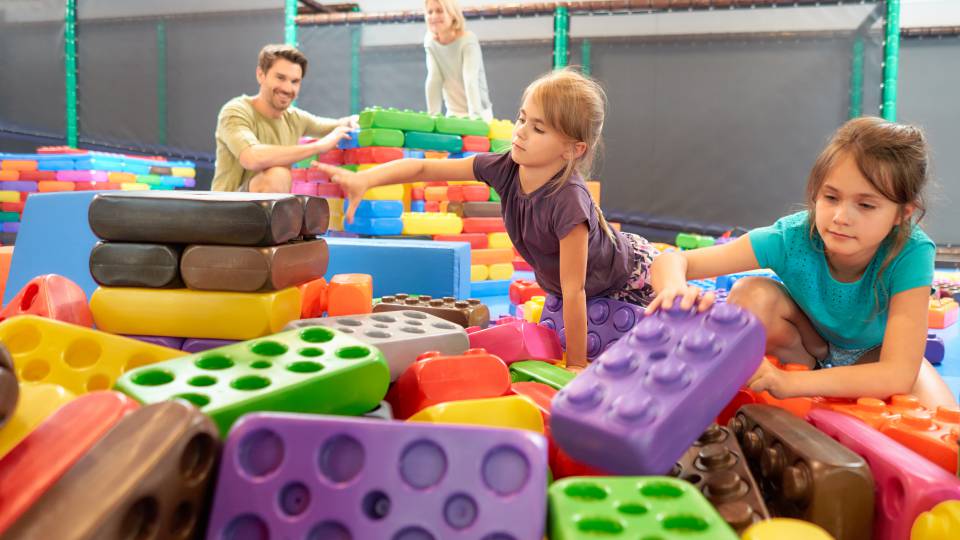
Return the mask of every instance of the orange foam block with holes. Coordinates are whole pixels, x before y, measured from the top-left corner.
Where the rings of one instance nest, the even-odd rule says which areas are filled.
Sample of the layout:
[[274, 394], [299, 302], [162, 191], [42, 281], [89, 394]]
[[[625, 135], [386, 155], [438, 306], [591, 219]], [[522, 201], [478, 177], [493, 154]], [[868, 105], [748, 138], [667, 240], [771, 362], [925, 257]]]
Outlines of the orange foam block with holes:
[[364, 314], [372, 312], [372, 276], [367, 274], [336, 274], [331, 279], [327, 291], [327, 311], [329, 316]]
[[498, 397], [509, 394], [511, 379], [509, 370], [502, 360], [482, 349], [469, 349], [464, 354], [445, 356], [433, 351], [420, 355], [415, 362], [406, 368], [387, 393], [386, 400], [391, 404], [395, 419], [405, 419], [430, 406], [446, 402]]
[[39, 498], [108, 431], [128, 413], [140, 407], [134, 399], [116, 391], [97, 391], [78, 397], [56, 410], [0, 460], [0, 522], [0, 536], [25, 511]]
[[[822, 398], [801, 397], [782, 399], [776, 398], [766, 391], [759, 394], [745, 387], [740, 389], [728, 405], [721, 411], [716, 420], [718, 424], [725, 425], [736, 413], [738, 409], [744, 405], [753, 404], [764, 404], [774, 406], [786, 410], [795, 416], [805, 419], [808, 414]], [[765, 359], [776, 367], [786, 371], [809, 371], [807, 366], [792, 363], [782, 364], [775, 358], [766, 355]]]
[[511, 264], [513, 257], [513, 250], [509, 248], [503, 248], [495, 249], [492, 248], [488, 249], [471, 249], [471, 265]]
[[938, 407], [936, 411], [906, 411], [899, 418], [889, 421], [880, 427], [881, 432], [953, 474], [957, 474], [958, 456], [958, 436], [960, 436], [960, 409], [944, 407]]
[[0, 322], [18, 315], [34, 315], [92, 328], [93, 320], [86, 295], [82, 289], [68, 278], [54, 274], [48, 274], [31, 279], [24, 287], [0, 312]]
[[299, 286], [301, 294], [301, 319], [316, 318], [322, 317], [328, 306], [328, 291], [329, 285], [323, 277], [310, 281]]
[[940, 299], [931, 299], [930, 302], [928, 316], [928, 327], [934, 329], [944, 329], [956, 323], [960, 312], [960, 307], [954, 299], [948, 297]]

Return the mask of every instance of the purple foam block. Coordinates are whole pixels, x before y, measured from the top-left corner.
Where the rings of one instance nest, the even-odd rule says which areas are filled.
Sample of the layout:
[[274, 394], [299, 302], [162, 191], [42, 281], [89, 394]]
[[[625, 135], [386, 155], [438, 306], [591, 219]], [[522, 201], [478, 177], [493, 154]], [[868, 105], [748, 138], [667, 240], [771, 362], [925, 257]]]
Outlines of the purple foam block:
[[2, 224], [2, 232], [19, 232], [20, 222], [6, 222]]
[[942, 337], [932, 333], [929, 333], [927, 338], [924, 357], [933, 365], [938, 365], [942, 363], [945, 355], [945, 344]]
[[223, 454], [207, 538], [240, 539], [297, 538], [427, 540], [467, 539], [524, 540], [543, 538], [546, 513], [546, 441], [541, 435], [526, 431], [467, 426], [399, 422], [331, 416], [259, 413], [244, 416], [231, 430]]
[[216, 348], [218, 348], [235, 343], [237, 342], [234, 340], [210, 339], [204, 338], [187, 338], [183, 343], [181, 350], [188, 353], [193, 354]]
[[195, 188], [196, 186], [196, 179], [192, 177], [188, 177], [184, 179], [184, 187], [187, 188]]
[[765, 332], [759, 321], [748, 312], [734, 305], [723, 303], [704, 313], [680, 310], [678, 305], [668, 311], [660, 310], [644, 319], [558, 393], [552, 401], [551, 434], [562, 449], [575, 459], [617, 474], [636, 475], [665, 474], [731, 400], [738, 390], [756, 370], [762, 360], [765, 347]]
[[184, 342], [184, 338], [175, 337], [159, 336], [133, 335], [125, 335], [124, 337], [135, 339], [145, 342], [157, 345], [179, 350], [182, 346]]
[[[587, 339], [587, 357], [592, 360], [597, 357], [625, 334], [633, 328], [637, 321], [643, 318], [644, 308], [625, 302], [602, 297], [587, 299], [588, 328]], [[541, 325], [552, 329], [557, 332], [562, 348], [566, 347], [562, 306], [562, 299], [549, 293], [546, 298], [540, 321]]]
[[33, 193], [38, 191], [38, 184], [34, 181], [5, 181], [0, 183], [0, 190], [7, 191], [13, 191]]

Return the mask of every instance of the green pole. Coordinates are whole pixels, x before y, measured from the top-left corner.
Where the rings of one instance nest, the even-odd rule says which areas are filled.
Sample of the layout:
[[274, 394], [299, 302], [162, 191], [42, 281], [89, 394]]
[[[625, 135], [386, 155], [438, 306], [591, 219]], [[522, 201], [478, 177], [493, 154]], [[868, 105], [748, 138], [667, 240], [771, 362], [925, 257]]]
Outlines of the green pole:
[[156, 26], [157, 48], [157, 87], [156, 92], [157, 96], [157, 134], [158, 144], [162, 145], [167, 145], [167, 41], [165, 25], [165, 21], [160, 20]]
[[553, 69], [560, 69], [568, 65], [569, 24], [569, 15], [567, 6], [558, 5], [555, 9], [554, 20], [554, 36]]
[[65, 102], [66, 141], [69, 147], [78, 147], [77, 89], [76, 11], [76, 0], [66, 0], [65, 13], [64, 46]]
[[862, 35], [858, 34], [855, 38], [852, 49], [849, 109], [849, 118], [856, 118], [862, 115], [863, 75], [864, 53], [864, 43]]
[[284, 28], [285, 44], [297, 47], [297, 34], [296, 17], [298, 9], [298, 0], [285, 0], [285, 13]]
[[350, 107], [351, 114], [358, 114], [361, 109], [360, 82], [360, 57], [362, 30], [361, 26], [351, 26], [351, 70], [350, 93]]
[[897, 115], [897, 87], [898, 77], [900, 26], [900, 0], [887, 0], [886, 9], [883, 78], [881, 116], [888, 121], [896, 121]]
[[591, 44], [589, 39], [583, 39], [581, 46], [581, 58], [582, 72], [586, 75], [591, 75]]

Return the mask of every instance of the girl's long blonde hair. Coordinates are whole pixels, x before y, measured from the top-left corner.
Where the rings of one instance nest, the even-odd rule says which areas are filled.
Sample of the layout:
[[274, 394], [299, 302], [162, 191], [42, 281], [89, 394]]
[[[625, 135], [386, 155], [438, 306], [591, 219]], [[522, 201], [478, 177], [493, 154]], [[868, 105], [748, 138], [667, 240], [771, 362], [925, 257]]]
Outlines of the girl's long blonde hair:
[[[522, 101], [530, 99], [538, 105], [543, 112], [544, 120], [550, 127], [571, 140], [585, 143], [587, 148], [581, 157], [568, 161], [562, 174], [551, 182], [551, 193], [554, 193], [567, 182], [574, 171], [578, 172], [584, 180], [589, 179], [593, 163], [602, 145], [602, 131], [605, 117], [606, 95], [599, 83], [570, 67], [545, 74], [531, 83], [524, 92]], [[612, 240], [615, 234], [607, 222], [596, 200], [593, 202], [599, 225]]]
[[[433, 0], [440, 4], [444, 11], [450, 16], [452, 24], [451, 25], [453, 30], [458, 33], [465, 30], [466, 24], [462, 9], [457, 0]], [[425, 0], [424, 6], [426, 9], [427, 0]]]

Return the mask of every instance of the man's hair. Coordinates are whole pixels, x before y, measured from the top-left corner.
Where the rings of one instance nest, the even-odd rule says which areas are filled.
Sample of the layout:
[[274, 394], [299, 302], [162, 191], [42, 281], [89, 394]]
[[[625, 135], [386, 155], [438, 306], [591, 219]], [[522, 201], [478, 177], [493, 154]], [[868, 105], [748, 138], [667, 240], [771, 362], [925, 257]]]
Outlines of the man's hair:
[[258, 59], [258, 67], [266, 74], [279, 57], [300, 66], [302, 71], [302, 76], [306, 76], [308, 61], [305, 55], [293, 46], [282, 44], [268, 44], [261, 49]]

